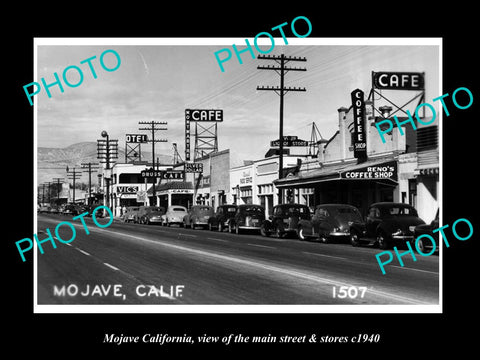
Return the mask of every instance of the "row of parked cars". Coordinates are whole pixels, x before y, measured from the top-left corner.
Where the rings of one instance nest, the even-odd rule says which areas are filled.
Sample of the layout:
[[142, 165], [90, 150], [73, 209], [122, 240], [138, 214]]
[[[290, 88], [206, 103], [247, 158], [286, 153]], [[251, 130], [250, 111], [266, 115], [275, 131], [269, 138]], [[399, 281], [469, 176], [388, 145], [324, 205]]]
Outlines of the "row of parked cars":
[[75, 216], [87, 212], [91, 213], [94, 207], [90, 205], [69, 203], [65, 203], [57, 206], [55, 205], [38, 205], [38, 213], [46, 213], [57, 214], [70, 215]]
[[[203, 205], [195, 205], [188, 210], [182, 206], [174, 205], [167, 208], [152, 206], [129, 207], [123, 216], [123, 221], [146, 224], [152, 224], [156, 223], [167, 226], [174, 224], [193, 229], [198, 227], [207, 228], [211, 230], [226, 231], [238, 234], [245, 231], [258, 231], [263, 236], [274, 236], [278, 237], [291, 236], [297, 237], [301, 240], [316, 240], [326, 243], [338, 240], [345, 239], [355, 246], [365, 244], [374, 245], [384, 249], [394, 246], [404, 245], [406, 241], [411, 242], [413, 247], [416, 238], [422, 234], [428, 234], [432, 236], [438, 245], [438, 233], [431, 232], [438, 227], [438, 212], [436, 219], [431, 224], [427, 224], [419, 217], [415, 208], [408, 204], [387, 202], [373, 203], [369, 208], [365, 219], [356, 207], [345, 204], [323, 204], [315, 207], [313, 214], [308, 206], [299, 204], [283, 204], [275, 206], [271, 216], [266, 217], [264, 207], [255, 204], [239, 205], [230, 204], [218, 206], [215, 212], [211, 206]], [[426, 252], [432, 244], [422, 238], [416, 243], [421, 252]]]

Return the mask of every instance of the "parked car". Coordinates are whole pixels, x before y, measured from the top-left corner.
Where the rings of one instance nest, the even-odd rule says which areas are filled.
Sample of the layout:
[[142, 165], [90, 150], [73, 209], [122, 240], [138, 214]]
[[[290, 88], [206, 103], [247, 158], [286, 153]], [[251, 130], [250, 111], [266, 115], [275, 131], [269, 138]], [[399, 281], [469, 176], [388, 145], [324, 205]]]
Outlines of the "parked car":
[[359, 223], [363, 222], [361, 214], [357, 208], [353, 206], [345, 204], [323, 204], [317, 206], [310, 220], [301, 220], [298, 225], [298, 235], [301, 240], [311, 239], [314, 238], [326, 243], [330, 242], [333, 239], [340, 239], [344, 238], [348, 239], [350, 235], [350, 227], [354, 222]]
[[185, 227], [189, 227], [193, 229], [198, 226], [207, 227], [209, 218], [214, 215], [214, 210], [211, 206], [205, 205], [194, 205], [189, 209], [188, 213], [183, 217], [183, 223]]
[[58, 214], [59, 212], [59, 208], [57, 206], [53, 206], [49, 209], [49, 213], [54, 214]]
[[169, 226], [173, 224], [183, 225], [183, 219], [188, 213], [187, 209], [183, 206], [175, 205], [173, 205], [168, 207], [166, 212], [162, 217], [162, 225]]
[[139, 207], [137, 206], [129, 206], [131, 207], [127, 207], [125, 212], [122, 217], [123, 222], [135, 222], [137, 211], [138, 213]]
[[50, 210], [50, 206], [46, 205], [40, 205], [38, 208], [38, 212], [41, 213], [48, 213]]
[[415, 248], [415, 242], [417, 242], [417, 245], [418, 248], [421, 253], [427, 254], [432, 251], [433, 246], [432, 242], [424, 237], [421, 238], [417, 241], [416, 240], [419, 236], [425, 234], [430, 236], [434, 239], [435, 245], [436, 250], [434, 252], [438, 254], [439, 248], [439, 232], [433, 232], [433, 230], [439, 228], [439, 212], [437, 209], [436, 217], [432, 220], [430, 224], [422, 224], [415, 227], [414, 232], [414, 240], [411, 248]]
[[62, 215], [70, 215], [74, 216], [78, 215], [78, 209], [76, 205], [72, 204], [66, 204], [63, 209], [62, 213], [64, 214]]
[[160, 206], [141, 206], [138, 211], [137, 214], [137, 222], [143, 224], [161, 223], [162, 220], [161, 217], [164, 213], [165, 215], [165, 208]]
[[233, 233], [234, 231], [238, 234], [243, 230], [256, 230], [260, 231], [262, 223], [265, 221], [265, 210], [263, 206], [250, 204], [248, 205], [238, 205], [235, 215], [229, 222], [229, 231]]
[[282, 237], [285, 235], [298, 234], [298, 226], [300, 221], [308, 221], [310, 218], [310, 211], [307, 205], [293, 204], [281, 204], [273, 207], [273, 212], [270, 217], [262, 222], [260, 231], [262, 236], [269, 236], [274, 233], [278, 237]]
[[367, 243], [377, 245], [382, 249], [386, 249], [393, 245], [404, 245], [407, 241], [411, 242], [414, 241], [414, 230], [417, 225], [424, 224], [423, 220], [419, 218], [416, 210], [413, 206], [402, 203], [381, 202], [372, 204], [367, 211], [367, 216], [364, 222], [354, 222], [350, 228], [350, 241], [353, 246], [357, 246], [363, 243]]
[[210, 217], [209, 222], [209, 229], [211, 230], [216, 229], [221, 232], [225, 229], [228, 229], [229, 224], [230, 220], [234, 217], [237, 209], [237, 205], [233, 204], [226, 204], [218, 206], [214, 215], [214, 216]]

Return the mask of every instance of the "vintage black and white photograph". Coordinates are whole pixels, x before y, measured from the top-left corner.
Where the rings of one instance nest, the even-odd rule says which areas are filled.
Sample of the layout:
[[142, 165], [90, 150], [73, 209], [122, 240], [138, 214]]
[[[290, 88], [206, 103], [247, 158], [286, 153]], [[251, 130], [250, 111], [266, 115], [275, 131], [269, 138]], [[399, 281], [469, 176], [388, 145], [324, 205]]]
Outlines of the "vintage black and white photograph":
[[[442, 42], [440, 38], [313, 38], [288, 35], [288, 41], [274, 33], [275, 37], [241, 38], [35, 38], [35, 80], [25, 88], [25, 107], [34, 104], [35, 132], [35, 236], [17, 244], [20, 257], [34, 252], [34, 312], [42, 312], [275, 313], [384, 313], [437, 313], [442, 311], [442, 241], [438, 231], [442, 217], [441, 129], [445, 113], [442, 89]], [[459, 108], [448, 108], [451, 113], [469, 104], [468, 88], [458, 88], [455, 94]], [[458, 223], [458, 236], [466, 236], [468, 224]], [[306, 32], [297, 19], [299, 35]]]

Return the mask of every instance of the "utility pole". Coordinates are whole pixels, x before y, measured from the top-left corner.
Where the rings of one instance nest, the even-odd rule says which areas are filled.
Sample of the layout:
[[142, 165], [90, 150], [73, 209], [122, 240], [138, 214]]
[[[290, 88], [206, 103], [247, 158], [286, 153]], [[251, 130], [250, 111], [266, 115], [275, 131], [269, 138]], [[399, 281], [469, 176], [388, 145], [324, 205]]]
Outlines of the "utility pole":
[[78, 178], [81, 177], [81, 173], [75, 170], [77, 169], [73, 168], [73, 170], [69, 170], [68, 165], [66, 169], [67, 173], [67, 177], [70, 179], [73, 179], [73, 202], [75, 205], [75, 183]]
[[104, 196], [104, 204], [110, 209], [110, 191], [111, 163], [115, 163], [115, 161], [118, 157], [118, 140], [110, 139], [107, 131], [103, 130], [100, 135], [105, 139], [97, 139], [97, 159], [100, 159], [100, 163], [105, 163], [105, 168], [104, 177], [106, 188], [106, 193]]
[[98, 170], [98, 165], [97, 163], [93, 163], [89, 162], [87, 163], [81, 163], [82, 169], [87, 169], [83, 171], [86, 172], [88, 172], [88, 177], [89, 181], [88, 183], [89, 188], [88, 195], [89, 193], [88, 201], [88, 205], [91, 205], [91, 173]]
[[[140, 121], [138, 125], [149, 125], [149, 127], [143, 127], [138, 129], [141, 130], [151, 131], [151, 137], [147, 142], [152, 142], [152, 171], [155, 167], [155, 142], [167, 142], [167, 139], [155, 139], [155, 132], [161, 130], [167, 130], [167, 128], [159, 127], [157, 126], [162, 125], [166, 125], [168, 122], [158, 122], [153, 120], [145, 122]], [[155, 191], [156, 183], [156, 179], [157, 178], [153, 177], [153, 191], [152, 189], [153, 195], [153, 206], [156, 206], [156, 189]]]
[[[257, 90], [263, 90], [274, 91], [280, 96], [279, 127], [279, 162], [278, 177], [279, 179], [283, 178], [283, 119], [284, 97], [285, 94], [290, 91], [301, 91], [305, 92], [306, 88], [285, 87], [284, 82], [284, 76], [289, 71], [306, 71], [306, 68], [297, 68], [287, 67], [286, 64], [291, 61], [306, 61], [306, 57], [292, 57], [281, 54], [280, 56], [274, 55], [258, 55], [258, 59], [265, 60], [273, 60], [280, 66], [258, 66], [257, 69], [264, 70], [275, 70], [280, 76], [280, 86], [264, 87], [266, 86], [257, 86]], [[279, 188], [278, 198], [278, 202], [280, 205], [283, 201], [283, 190]]]
[[54, 178], [51, 180], [57, 181], [57, 207], [59, 204], [59, 197], [61, 189], [60, 186], [60, 180], [63, 180], [63, 178]]

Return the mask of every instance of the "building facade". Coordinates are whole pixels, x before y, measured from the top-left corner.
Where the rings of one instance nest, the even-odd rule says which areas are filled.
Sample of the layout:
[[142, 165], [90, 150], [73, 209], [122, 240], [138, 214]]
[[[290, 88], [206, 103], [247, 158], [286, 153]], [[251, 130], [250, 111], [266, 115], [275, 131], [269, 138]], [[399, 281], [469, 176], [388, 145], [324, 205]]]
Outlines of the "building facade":
[[365, 129], [366, 157], [358, 158], [354, 156], [354, 123], [353, 108], [342, 107], [338, 109], [338, 131], [327, 141], [319, 141], [317, 157], [303, 162], [296, 173], [276, 181], [275, 185], [280, 188], [309, 192], [310, 206], [326, 203], [344, 203], [354, 205], [364, 214], [371, 203], [383, 201], [408, 203], [416, 207], [421, 218], [428, 222], [433, 219], [438, 207], [438, 143], [433, 130], [422, 130], [429, 133], [428, 146], [421, 147], [417, 153], [417, 145], [423, 143], [418, 141], [418, 134], [409, 123], [402, 125], [403, 136], [396, 126], [386, 137], [386, 143], [382, 142], [375, 124], [379, 119], [373, 116], [373, 106], [371, 102], [365, 101]]

